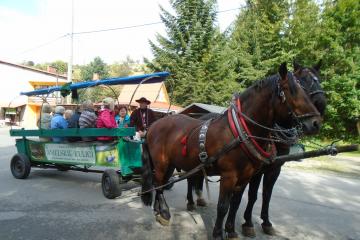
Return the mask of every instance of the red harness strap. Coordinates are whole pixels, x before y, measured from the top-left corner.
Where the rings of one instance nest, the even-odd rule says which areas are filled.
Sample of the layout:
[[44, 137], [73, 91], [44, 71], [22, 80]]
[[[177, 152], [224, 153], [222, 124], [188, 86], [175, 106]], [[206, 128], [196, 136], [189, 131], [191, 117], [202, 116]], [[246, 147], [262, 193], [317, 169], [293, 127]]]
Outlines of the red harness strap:
[[187, 136], [186, 135], [181, 139], [181, 143], [183, 146], [182, 151], [182, 155], [184, 158], [187, 154]]
[[[244, 118], [240, 113], [242, 112], [241, 105], [239, 97], [236, 102], [236, 105], [238, 112], [237, 116], [240, 121], [241, 126], [242, 126], [246, 133], [249, 137], [251, 142], [259, 153], [264, 157], [268, 159], [272, 156], [274, 155], [275, 151], [276, 151], [275, 146], [272, 146], [271, 152], [269, 153], [262, 149], [260, 145], [257, 143], [255, 139], [251, 137], [252, 135], [248, 127]], [[228, 111], [228, 119], [230, 127], [231, 130], [235, 138], [239, 136], [239, 134], [236, 128], [233, 117], [232, 116], [230, 108]], [[247, 148], [245, 143], [242, 143], [240, 146], [247, 155], [253, 159], [257, 159], [257, 157], [253, 156]]]

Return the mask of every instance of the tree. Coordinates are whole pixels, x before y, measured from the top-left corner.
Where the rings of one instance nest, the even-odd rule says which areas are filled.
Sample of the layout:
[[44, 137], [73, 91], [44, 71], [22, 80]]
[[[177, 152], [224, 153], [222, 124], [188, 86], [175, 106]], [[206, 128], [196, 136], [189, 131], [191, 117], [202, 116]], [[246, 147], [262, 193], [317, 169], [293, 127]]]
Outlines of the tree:
[[93, 61], [86, 65], [81, 68], [81, 79], [85, 81], [92, 80], [94, 74], [98, 74], [98, 75], [100, 79], [109, 77], [109, 74], [107, 64], [99, 57], [95, 57]]
[[[93, 61], [86, 65], [81, 67], [80, 77], [82, 81], [88, 81], [93, 79], [93, 74], [98, 74], [98, 77], [101, 79], [109, 77], [108, 68], [107, 64], [99, 57], [95, 57]], [[80, 95], [80, 100], [90, 99], [94, 102], [98, 102], [102, 100], [103, 98], [108, 97], [115, 97], [111, 89], [106, 87], [98, 86], [100, 87], [95, 87], [83, 90], [79, 95]]]
[[126, 76], [130, 75], [136, 71], [137, 70], [136, 68], [139, 63], [138, 63], [133, 60], [128, 56], [125, 61], [117, 62], [114, 63], [109, 66], [109, 75], [112, 77]]
[[246, 6], [240, 12], [233, 28], [230, 40], [230, 44], [235, 60], [235, 70], [238, 75], [237, 81], [244, 87], [248, 87], [254, 81], [276, 72], [277, 66], [284, 61], [290, 60], [292, 56], [284, 50], [286, 44], [284, 43], [287, 24], [289, 17], [289, 5], [288, 1], [282, 0], [271, 1], [263, 0], [248, 0]]
[[321, 28], [320, 9], [314, 0], [297, 0], [292, 3], [290, 10], [290, 16], [291, 14], [285, 36], [285, 51], [290, 53], [289, 55], [298, 61], [300, 61], [305, 66], [311, 66], [317, 62], [321, 56], [321, 50], [317, 48], [317, 43], [318, 37], [321, 33], [322, 29]]
[[68, 67], [67, 62], [65, 62], [61, 60], [56, 60], [58, 61], [55, 61], [47, 64], [51, 67], [55, 68], [57, 72], [57, 73], [62, 74], [67, 74], [67, 71]]
[[[161, 18], [166, 28], [167, 36], [157, 35], [157, 44], [150, 41], [150, 46], [152, 50], [154, 57], [153, 61], [145, 60], [149, 68], [154, 71], [161, 71], [165, 70], [170, 71], [171, 77], [167, 85], [173, 93], [173, 98], [174, 102], [183, 106], [195, 101], [207, 103], [224, 105], [228, 100], [232, 90], [233, 82], [231, 82], [232, 70], [231, 66], [225, 67], [226, 56], [225, 56], [227, 44], [225, 37], [214, 24], [216, 19], [216, 6], [214, 0], [173, 0], [171, 5], [175, 12], [174, 15], [167, 11], [161, 7]], [[215, 91], [217, 95], [214, 98]]]
[[335, 138], [353, 140], [359, 141], [359, 134], [356, 129], [356, 125], [359, 124], [360, 108], [360, 44], [360, 24], [359, 19], [360, 5], [358, 1], [354, 0], [341, 0], [337, 1], [325, 1], [325, 5], [322, 16], [321, 27], [322, 31], [318, 39], [318, 43], [317, 48], [321, 50], [324, 64], [322, 72], [324, 81], [323, 86], [326, 91], [328, 100], [328, 106], [324, 121], [323, 136], [330, 138]]

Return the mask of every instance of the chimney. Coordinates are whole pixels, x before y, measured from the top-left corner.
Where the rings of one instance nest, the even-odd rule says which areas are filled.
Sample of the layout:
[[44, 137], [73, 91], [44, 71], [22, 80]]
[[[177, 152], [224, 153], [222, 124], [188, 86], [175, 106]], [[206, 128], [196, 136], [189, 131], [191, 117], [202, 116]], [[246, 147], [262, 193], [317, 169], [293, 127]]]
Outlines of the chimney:
[[91, 80], [99, 80], [100, 78], [98, 73], [93, 73], [93, 79]]
[[47, 66], [47, 72], [54, 73], [56, 74], [57, 73], [57, 69], [51, 66]]

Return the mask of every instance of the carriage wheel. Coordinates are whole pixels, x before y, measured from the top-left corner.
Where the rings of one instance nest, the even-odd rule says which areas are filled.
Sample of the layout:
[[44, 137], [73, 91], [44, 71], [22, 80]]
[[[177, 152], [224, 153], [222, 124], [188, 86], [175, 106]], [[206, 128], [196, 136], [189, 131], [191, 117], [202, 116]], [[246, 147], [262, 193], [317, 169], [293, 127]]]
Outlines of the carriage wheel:
[[122, 180], [121, 176], [114, 170], [112, 169], [108, 169], [107, 171], [106, 169], [102, 176], [102, 188], [103, 194], [106, 198], [111, 199], [113, 199], [119, 196], [121, 196], [122, 192], [122, 189], [120, 184]]
[[30, 173], [31, 168], [31, 164], [29, 159], [25, 154], [19, 153], [13, 156], [11, 160], [10, 168], [13, 176], [18, 179], [24, 179], [28, 177]]

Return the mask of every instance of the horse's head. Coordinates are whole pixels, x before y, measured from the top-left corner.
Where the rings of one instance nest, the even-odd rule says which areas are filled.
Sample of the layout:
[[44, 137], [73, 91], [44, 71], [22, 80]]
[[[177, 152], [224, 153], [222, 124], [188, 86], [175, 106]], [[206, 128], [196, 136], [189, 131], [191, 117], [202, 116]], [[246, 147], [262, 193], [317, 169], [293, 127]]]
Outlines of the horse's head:
[[301, 124], [302, 129], [305, 134], [314, 134], [318, 132], [320, 128], [321, 124], [321, 120], [320, 113], [312, 103], [310, 99], [299, 83], [295, 76], [287, 69], [286, 63], [283, 63], [279, 68], [279, 73], [280, 77], [278, 81], [277, 91], [278, 97], [276, 98], [275, 117], [275, 121], [279, 123], [289, 120], [291, 117], [296, 123]]
[[294, 63], [294, 73], [295, 77], [299, 80], [302, 87], [307, 94], [310, 98], [310, 99], [322, 116], [324, 115], [325, 110], [327, 101], [326, 100], [325, 93], [322, 88], [320, 84], [319, 70], [320, 70], [321, 65], [321, 61], [319, 61], [315, 66], [311, 67], [304, 67], [299, 64], [295, 62]]

